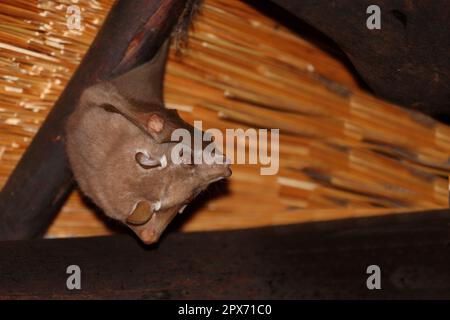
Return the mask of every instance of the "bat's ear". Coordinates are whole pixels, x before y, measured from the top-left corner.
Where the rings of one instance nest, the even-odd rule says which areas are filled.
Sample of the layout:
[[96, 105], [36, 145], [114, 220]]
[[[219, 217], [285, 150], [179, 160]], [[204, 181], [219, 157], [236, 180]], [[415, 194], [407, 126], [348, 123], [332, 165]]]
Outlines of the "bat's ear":
[[128, 72], [113, 79], [111, 82], [117, 89], [121, 95], [132, 101], [135, 101], [139, 104], [163, 105], [163, 86], [166, 62], [170, 44], [170, 39], [168, 37], [151, 60], [133, 69]]

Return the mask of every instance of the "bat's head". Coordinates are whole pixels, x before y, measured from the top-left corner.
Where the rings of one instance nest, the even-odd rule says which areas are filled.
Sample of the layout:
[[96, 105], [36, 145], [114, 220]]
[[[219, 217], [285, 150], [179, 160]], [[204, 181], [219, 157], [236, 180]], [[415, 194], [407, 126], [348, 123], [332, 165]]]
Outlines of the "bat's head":
[[[183, 129], [192, 133], [196, 130], [181, 119], [175, 111], [164, 108], [160, 96], [148, 97], [149, 87], [144, 93], [136, 91], [140, 85], [129, 85], [138, 78], [141, 82], [147, 80], [141, 71], [136, 70], [127, 75], [127, 86], [122, 86], [124, 78], [98, 84], [85, 90], [80, 100], [79, 106], [69, 119], [67, 127], [67, 151], [74, 174], [82, 190], [110, 217], [127, 225], [146, 243], [156, 242], [168, 224], [191, 200], [211, 183], [232, 175], [229, 166], [225, 161], [217, 161], [212, 164], [201, 163], [196, 164], [186, 160], [203, 150], [193, 150], [186, 144], [180, 149], [180, 141], [172, 141], [172, 133], [177, 129]], [[216, 154], [217, 159], [224, 156]]]

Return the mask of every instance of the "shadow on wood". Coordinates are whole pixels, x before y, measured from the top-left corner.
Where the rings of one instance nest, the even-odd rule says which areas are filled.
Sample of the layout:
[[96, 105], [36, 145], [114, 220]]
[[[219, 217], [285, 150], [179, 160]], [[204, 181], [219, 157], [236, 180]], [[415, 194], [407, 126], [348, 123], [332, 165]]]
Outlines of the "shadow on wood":
[[[450, 61], [448, 54], [450, 47], [450, 30], [447, 26], [450, 8], [446, 0], [425, 1], [411, 0], [359, 0], [322, 1], [308, 0], [270, 0], [328, 36], [345, 52], [361, 76], [377, 95], [409, 108], [426, 113], [448, 123], [450, 111], [448, 101], [450, 89]], [[380, 9], [381, 28], [370, 30], [365, 23], [373, 12], [366, 13], [368, 6], [377, 5]], [[245, 0], [257, 6], [267, 5], [253, 0]]]
[[[75, 239], [0, 242], [0, 298], [49, 298], [66, 299], [99, 298], [187, 299], [204, 298], [212, 299], [359, 298], [450, 298], [450, 227], [450, 210], [432, 212], [286, 226], [234, 231], [181, 234], [171, 233], [163, 239], [159, 245], [145, 248], [136, 240], [128, 236]], [[66, 268], [73, 264], [80, 266], [82, 290], [70, 291], [66, 289]], [[374, 264], [381, 268], [381, 290], [367, 290], [367, 267]]]

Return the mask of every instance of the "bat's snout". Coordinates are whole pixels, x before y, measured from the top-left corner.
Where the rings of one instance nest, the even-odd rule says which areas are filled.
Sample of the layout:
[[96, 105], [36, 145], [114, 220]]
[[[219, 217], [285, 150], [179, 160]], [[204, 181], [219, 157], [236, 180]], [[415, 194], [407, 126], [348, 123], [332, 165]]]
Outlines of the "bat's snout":
[[[176, 215], [179, 209], [176, 208], [171, 208], [164, 210], [151, 212], [150, 218], [148, 220], [144, 221], [141, 220], [141, 224], [131, 223], [127, 218], [127, 226], [134, 231], [137, 236], [146, 244], [152, 244], [158, 242], [161, 235], [168, 225]], [[143, 213], [142, 217], [146, 216]], [[147, 210], [148, 213], [151, 210]]]

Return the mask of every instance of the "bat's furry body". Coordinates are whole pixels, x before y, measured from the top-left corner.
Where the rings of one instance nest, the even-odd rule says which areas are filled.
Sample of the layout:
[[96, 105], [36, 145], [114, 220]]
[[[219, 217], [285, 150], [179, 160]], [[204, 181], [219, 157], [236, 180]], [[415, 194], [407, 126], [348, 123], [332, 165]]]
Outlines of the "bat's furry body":
[[172, 219], [190, 201], [213, 181], [229, 176], [231, 172], [227, 164], [204, 165], [172, 164], [170, 153], [177, 142], [170, 141], [171, 132], [177, 128], [185, 128], [192, 132], [193, 128], [182, 120], [175, 111], [164, 108], [162, 95], [164, 68], [169, 42], [166, 42], [152, 60], [113, 80], [101, 82], [85, 90], [75, 111], [70, 117], [67, 126], [67, 152], [75, 177], [84, 193], [88, 196], [112, 218], [126, 223], [146, 244], [155, 242]]

